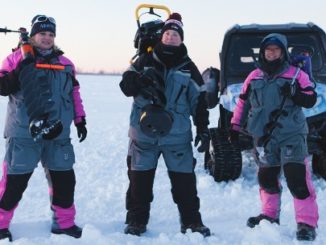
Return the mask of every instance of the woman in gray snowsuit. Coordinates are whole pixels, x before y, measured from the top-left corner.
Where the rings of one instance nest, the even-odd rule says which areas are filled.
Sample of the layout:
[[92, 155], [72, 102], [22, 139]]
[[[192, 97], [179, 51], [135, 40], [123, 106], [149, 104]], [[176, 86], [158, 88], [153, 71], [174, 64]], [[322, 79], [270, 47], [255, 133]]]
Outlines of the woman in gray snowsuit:
[[172, 187], [172, 196], [179, 209], [182, 233], [189, 229], [193, 232], [199, 232], [205, 236], [210, 236], [210, 231], [202, 222], [199, 210], [199, 200], [196, 187], [196, 177], [194, 172], [195, 162], [191, 143], [192, 136], [190, 116], [192, 116], [197, 129], [196, 145], [201, 141], [198, 150], [204, 152], [208, 147], [209, 141], [208, 128], [208, 113], [205, 101], [204, 94], [200, 92], [200, 87], [203, 83], [201, 76], [196, 66], [187, 55], [187, 50], [183, 42], [183, 32], [180, 14], [174, 13], [169, 18], [162, 29], [162, 39], [154, 48], [153, 52], [143, 54], [124, 74], [120, 86], [125, 95], [134, 97], [130, 119], [129, 135], [130, 139], [128, 158], [128, 175], [130, 183], [127, 193], [126, 202], [127, 213], [125, 234], [139, 235], [145, 231], [149, 219], [150, 205], [153, 199], [153, 185], [155, 172], [160, 155], [164, 157]]
[[309, 108], [313, 107], [316, 101], [316, 94], [307, 74], [298, 68], [289, 64], [289, 57], [286, 36], [274, 33], [267, 36], [262, 40], [259, 55], [259, 67], [251, 72], [245, 81], [231, 122], [230, 139], [232, 143], [237, 143], [240, 128], [246, 124], [247, 131], [253, 136], [255, 147], [263, 146], [264, 152], [263, 156], [258, 157], [259, 166], [258, 177], [262, 210], [260, 215], [248, 219], [247, 226], [253, 227], [259, 224], [261, 220], [267, 220], [273, 223], [279, 223], [281, 188], [279, 178], [282, 168], [289, 188], [294, 198], [295, 215], [297, 224], [297, 240], [314, 240], [316, 235], [315, 229], [318, 221], [318, 210], [315, 192], [312, 184], [309, 166], [306, 158], [308, 154], [306, 137], [308, 132], [308, 127], [301, 107]]
[[[82, 229], [75, 224], [75, 207], [74, 202], [75, 174], [73, 168], [75, 157], [70, 137], [70, 124], [74, 121], [81, 142], [87, 135], [85, 115], [79, 91], [79, 84], [75, 77], [75, 69], [73, 63], [62, 54], [64, 53], [54, 45], [56, 30], [56, 24], [54, 18], [41, 15], [33, 17], [30, 38], [35, 56], [24, 59], [21, 49], [17, 49], [4, 60], [0, 69], [0, 95], [9, 97], [4, 135], [6, 139], [6, 153], [3, 165], [3, 175], [0, 185], [0, 239], [7, 238], [12, 241], [12, 235], [8, 229], [16, 208], [26, 188], [30, 178], [39, 161], [41, 161], [46, 173], [49, 184], [53, 217], [51, 232], [57, 234], [64, 234], [78, 238], [82, 235]], [[55, 124], [50, 124], [52, 119]]]

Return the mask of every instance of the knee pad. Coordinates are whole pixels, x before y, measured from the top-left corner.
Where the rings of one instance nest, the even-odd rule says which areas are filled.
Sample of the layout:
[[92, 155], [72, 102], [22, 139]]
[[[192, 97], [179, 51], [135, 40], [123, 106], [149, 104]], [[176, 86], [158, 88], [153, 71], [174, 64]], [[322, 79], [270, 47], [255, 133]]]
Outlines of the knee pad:
[[178, 204], [185, 203], [191, 203], [199, 197], [197, 197], [196, 178], [195, 173], [182, 173], [169, 171], [168, 173], [171, 181], [172, 187], [171, 191], [174, 202]]
[[306, 181], [306, 168], [304, 164], [298, 163], [288, 163], [284, 165], [284, 175], [285, 175], [288, 187], [289, 188], [291, 193], [295, 198], [303, 200], [310, 196], [310, 195]]
[[53, 197], [52, 204], [58, 206], [62, 208], [70, 208], [74, 201], [74, 193], [76, 181], [75, 177], [74, 170], [62, 171], [56, 171], [50, 170], [49, 173], [50, 173], [53, 190]]
[[281, 167], [270, 167], [266, 168], [259, 168], [258, 175], [258, 180], [260, 187], [266, 191], [267, 193], [272, 194], [280, 193], [280, 188], [279, 184], [278, 179], [280, 173]]
[[27, 174], [23, 174], [7, 175], [6, 187], [0, 202], [0, 208], [4, 209], [4, 210], [8, 211], [14, 208], [18, 203], [21, 200], [23, 193], [27, 187], [28, 182], [32, 174], [33, 173], [29, 173]]
[[131, 170], [129, 175], [130, 181], [129, 192], [130, 190], [130, 198], [131, 198], [135, 201], [141, 203], [148, 203], [152, 202], [153, 198], [153, 186], [155, 174], [155, 169], [151, 169], [153, 170], [139, 171], [135, 171]]

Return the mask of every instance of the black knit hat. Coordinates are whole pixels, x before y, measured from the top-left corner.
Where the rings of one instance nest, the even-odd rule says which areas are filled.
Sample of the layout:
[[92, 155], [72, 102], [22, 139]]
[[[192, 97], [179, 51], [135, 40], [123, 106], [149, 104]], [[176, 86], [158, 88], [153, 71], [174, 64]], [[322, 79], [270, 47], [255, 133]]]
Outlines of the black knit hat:
[[36, 15], [32, 20], [32, 24], [31, 31], [30, 35], [31, 37], [40, 32], [43, 32], [48, 31], [54, 33], [55, 36], [56, 32], [56, 23], [54, 19], [54, 18], [46, 16], [47, 15]]
[[163, 34], [167, 30], [173, 30], [178, 32], [183, 42], [184, 37], [183, 32], [183, 27], [182, 18], [180, 14], [178, 13], [172, 13], [167, 20], [166, 20], [161, 32]]

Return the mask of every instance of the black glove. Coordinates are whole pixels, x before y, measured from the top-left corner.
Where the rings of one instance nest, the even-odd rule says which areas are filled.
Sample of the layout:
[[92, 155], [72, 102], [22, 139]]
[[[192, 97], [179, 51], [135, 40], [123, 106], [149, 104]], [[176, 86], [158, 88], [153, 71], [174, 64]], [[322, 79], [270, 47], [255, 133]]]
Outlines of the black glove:
[[296, 90], [296, 86], [294, 84], [293, 86], [289, 83], [285, 83], [280, 89], [281, 94], [286, 97], [290, 98], [295, 94]]
[[0, 95], [5, 96], [9, 96], [7, 95], [13, 94], [20, 90], [20, 84], [18, 78], [19, 77], [15, 74], [15, 70], [5, 74], [4, 76], [0, 77]]
[[18, 78], [19, 77], [19, 73], [27, 66], [30, 64], [35, 62], [35, 59], [31, 57], [25, 59], [20, 62], [15, 70], [15, 74]]
[[77, 135], [80, 140], [78, 141], [80, 142], [84, 141], [86, 139], [87, 133], [86, 124], [86, 120], [83, 118], [82, 122], [80, 122], [75, 125], [77, 129]]
[[209, 150], [210, 142], [210, 137], [208, 128], [204, 128], [206, 129], [198, 130], [197, 129], [197, 134], [195, 140], [194, 145], [196, 148], [200, 141], [201, 142], [200, 146], [197, 148], [198, 152], [205, 152]]
[[229, 131], [229, 142], [233, 144], [239, 144], [239, 131], [238, 131], [231, 129]]

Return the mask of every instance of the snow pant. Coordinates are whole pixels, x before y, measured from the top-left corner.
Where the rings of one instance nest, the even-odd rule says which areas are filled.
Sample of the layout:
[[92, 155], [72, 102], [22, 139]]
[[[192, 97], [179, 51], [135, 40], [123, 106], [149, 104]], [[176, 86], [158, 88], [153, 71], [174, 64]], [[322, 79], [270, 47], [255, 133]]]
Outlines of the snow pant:
[[[292, 162], [284, 163], [283, 170], [286, 179], [287, 185], [294, 199], [295, 218], [297, 223], [304, 223], [316, 227], [319, 218], [315, 192], [312, 184], [310, 171], [307, 160], [305, 164]], [[276, 166], [272, 167], [260, 167], [258, 171], [258, 179], [260, 187], [260, 195], [262, 206], [262, 213], [267, 216], [275, 219], [279, 219], [281, 202], [281, 186], [279, 179], [281, 168], [280, 166]]]
[[[74, 201], [75, 175], [73, 169], [62, 171], [55, 171], [46, 169], [46, 174], [50, 185], [51, 207], [53, 214], [53, 227], [64, 228], [70, 227], [74, 225], [75, 212]], [[8, 228], [13, 217], [14, 211], [22, 197], [23, 193], [27, 187], [30, 178], [33, 172], [21, 174], [7, 174], [7, 164], [4, 160], [3, 167], [3, 175], [0, 184], [0, 229]]]
[[[126, 196], [126, 207], [127, 211], [126, 224], [136, 223], [146, 225], [148, 222], [150, 214], [150, 204], [153, 199], [153, 186], [155, 174], [155, 169], [140, 171], [131, 170], [131, 156], [128, 156], [127, 158], [129, 185]], [[171, 182], [172, 188], [171, 190], [174, 202], [177, 204], [180, 215], [180, 220], [182, 224], [187, 225], [196, 223], [197, 224], [202, 224], [200, 212], [199, 214], [200, 201], [197, 195], [195, 172], [187, 173], [168, 171], [169, 177]]]
[[174, 202], [177, 204], [180, 216], [180, 223], [186, 226], [193, 224], [198, 224], [202, 225], [201, 215], [199, 211], [200, 205], [200, 201], [197, 195], [196, 182], [196, 178], [195, 173], [179, 173], [170, 171], [168, 172], [172, 186], [171, 190]]
[[126, 195], [126, 204], [127, 214], [125, 223], [128, 224], [134, 223], [147, 225], [150, 213], [150, 204], [153, 200], [153, 186], [155, 174], [155, 169], [148, 170], [144, 171], [135, 171], [131, 170], [130, 165], [130, 157], [127, 158], [128, 170], [129, 186]]

